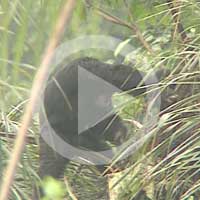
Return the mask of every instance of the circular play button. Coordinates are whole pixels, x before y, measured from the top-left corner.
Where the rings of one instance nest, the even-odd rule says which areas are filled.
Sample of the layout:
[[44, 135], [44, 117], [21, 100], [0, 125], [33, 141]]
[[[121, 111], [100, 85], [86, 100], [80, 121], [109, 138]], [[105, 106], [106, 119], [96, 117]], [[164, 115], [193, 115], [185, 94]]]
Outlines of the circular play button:
[[[112, 103], [112, 97], [114, 93], [126, 92], [134, 97], [147, 92], [145, 86], [158, 81], [152, 74], [150, 78], [145, 80], [144, 74], [130, 66], [119, 64], [107, 64], [93, 58], [84, 57], [77, 59], [54, 71], [48, 80], [42, 98], [42, 104], [40, 113], [41, 129], [41, 135], [44, 141], [63, 157], [85, 164], [106, 164], [110, 163], [115, 155], [124, 149], [126, 149], [123, 154], [122, 159], [128, 156], [140, 146], [148, 136], [147, 126], [141, 132], [141, 136], [136, 140], [125, 141], [117, 145], [113, 152], [113, 146], [109, 144], [117, 137], [122, 136], [128, 131], [122, 120], [114, 111]], [[121, 41], [114, 38], [103, 36], [88, 36], [82, 39], [78, 38], [79, 46], [78, 51], [82, 50], [80, 46], [90, 48], [85, 43], [88, 39], [88, 44], [93, 44], [92, 48], [100, 48], [114, 50]], [[55, 59], [53, 64], [57, 64], [67, 56], [61, 52], [75, 53], [72, 49], [68, 52], [69, 45], [74, 47], [78, 40], [74, 40], [61, 46], [57, 51], [55, 55]], [[147, 102], [150, 106], [147, 109], [147, 114], [144, 119], [152, 124], [156, 121], [156, 118], [148, 118], [150, 109], [157, 93], [152, 92], [146, 95]], [[128, 50], [130, 51], [134, 49], [129, 46], [122, 51], [122, 55], [126, 55]], [[159, 100], [157, 97], [156, 102], [157, 111], [159, 112]], [[92, 38], [95, 42], [91, 42]]]

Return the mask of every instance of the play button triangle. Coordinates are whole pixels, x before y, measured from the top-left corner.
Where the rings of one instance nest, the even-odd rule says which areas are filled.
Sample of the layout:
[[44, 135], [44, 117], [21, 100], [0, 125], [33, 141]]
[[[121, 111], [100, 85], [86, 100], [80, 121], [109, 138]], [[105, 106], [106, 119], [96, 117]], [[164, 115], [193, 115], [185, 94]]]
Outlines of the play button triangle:
[[80, 66], [78, 68], [78, 134], [82, 133], [88, 129], [94, 126], [101, 121], [112, 114], [113, 114], [112, 98], [112, 94], [121, 92], [121, 90], [99, 77], [88, 71]]

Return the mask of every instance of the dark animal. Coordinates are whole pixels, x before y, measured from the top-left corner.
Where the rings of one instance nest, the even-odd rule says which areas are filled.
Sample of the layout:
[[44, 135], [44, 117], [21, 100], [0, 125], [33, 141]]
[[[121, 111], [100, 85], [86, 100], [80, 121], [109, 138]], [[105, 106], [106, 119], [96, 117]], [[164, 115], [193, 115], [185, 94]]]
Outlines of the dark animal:
[[[101, 62], [96, 59], [86, 57], [74, 60], [69, 64], [52, 75], [47, 84], [44, 94], [44, 108], [43, 110], [52, 129], [64, 140], [75, 147], [96, 151], [101, 151], [110, 149], [110, 147], [106, 141], [118, 144], [120, 143], [120, 137], [125, 136], [127, 131], [125, 126], [119, 116], [115, 113], [111, 114], [92, 126], [84, 129], [82, 133], [78, 135], [78, 115], [79, 103], [85, 105], [93, 110], [105, 110], [105, 112], [112, 107], [112, 92], [106, 92], [106, 88], [99, 88], [94, 94], [90, 96], [90, 93], [80, 96], [78, 92], [79, 86], [79, 67], [84, 70], [85, 70], [102, 79], [123, 91], [127, 91], [130, 95], [135, 96], [139, 95], [145, 92], [145, 89], [137, 88], [139, 89], [132, 90], [140, 84], [143, 78], [142, 74], [137, 70], [132, 68], [132, 67], [120, 64], [106, 64]], [[63, 175], [65, 167], [69, 162], [69, 159], [63, 157], [57, 153], [49, 146], [45, 142], [41, 136], [40, 141], [40, 159], [39, 176], [42, 178], [46, 176], [51, 176], [58, 178]], [[92, 87], [88, 80], [93, 78], [92, 76], [86, 74], [86, 76], [81, 77], [81, 81], [88, 87], [88, 91]], [[87, 121], [87, 116], [90, 111], [89, 109], [85, 116]], [[43, 119], [41, 119], [41, 127], [43, 124]], [[102, 170], [101, 164], [98, 168]], [[39, 197], [35, 197], [37, 200]]]
[[[107, 142], [107, 141], [118, 144], [120, 141], [120, 137], [123, 137], [127, 132], [126, 128], [119, 116], [115, 112], [99, 121], [91, 126], [85, 126], [81, 134], [79, 134], [78, 126], [79, 112], [78, 113], [80, 103], [82, 107], [90, 108], [85, 114], [86, 123], [90, 111], [99, 110], [104, 110], [106, 114], [112, 107], [112, 92], [107, 92], [104, 87], [98, 89], [90, 97], [90, 92], [85, 95], [83, 94], [79, 97], [79, 81], [82, 81], [88, 90], [93, 88], [88, 80], [91, 79], [95, 82], [97, 80], [89, 75], [84, 76], [79, 80], [79, 66], [83, 69], [88, 71], [123, 91], [128, 91], [129, 95], [136, 96], [145, 92], [145, 89], [137, 88], [143, 78], [142, 74], [138, 70], [134, 70], [132, 67], [124, 65], [112, 65], [103, 63], [95, 59], [89, 58], [80, 58], [72, 62], [52, 75], [48, 83], [44, 93], [44, 112], [51, 127], [60, 137], [68, 143], [80, 149], [84, 149], [96, 151], [101, 151], [111, 149]], [[70, 161], [69, 159], [63, 157], [46, 144], [42, 137], [40, 140], [40, 166], [39, 173], [40, 177], [51, 176], [58, 178], [63, 175], [65, 167]], [[165, 90], [161, 95], [161, 111], [173, 104], [176, 99], [168, 99], [169, 91]], [[149, 199], [143, 190], [135, 198]], [[106, 166], [100, 165], [96, 167], [102, 172]], [[109, 197], [99, 196], [93, 199], [109, 199]], [[158, 137], [158, 144], [166, 138]], [[174, 85], [173, 85], [167, 89], [174, 90]], [[175, 148], [182, 140], [176, 144], [171, 148]], [[165, 191], [161, 194], [165, 199]], [[43, 120], [41, 117], [41, 127], [43, 124]], [[47, 134], [51, 137], [51, 131]], [[35, 199], [39, 199], [38, 195], [36, 195]], [[177, 199], [179, 198], [180, 194], [177, 194]], [[172, 134], [167, 133], [167, 137]], [[136, 88], [136, 91], [131, 89]]]

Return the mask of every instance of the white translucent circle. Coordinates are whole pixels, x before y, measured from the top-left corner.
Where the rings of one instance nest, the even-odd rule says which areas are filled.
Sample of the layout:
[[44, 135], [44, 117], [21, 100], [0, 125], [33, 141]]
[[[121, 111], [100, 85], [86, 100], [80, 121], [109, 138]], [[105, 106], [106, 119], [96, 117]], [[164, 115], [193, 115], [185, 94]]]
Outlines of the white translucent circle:
[[[160, 100], [159, 95], [156, 95], [160, 92], [157, 90], [154, 92], [148, 92], [148, 87], [146, 96], [148, 108], [147, 109], [147, 113], [144, 119], [144, 129], [140, 130], [141, 138], [136, 141], [133, 138], [116, 147], [115, 148], [115, 154], [112, 149], [97, 152], [95, 151], [83, 150], [73, 146], [64, 141], [50, 126], [44, 111], [40, 108], [41, 130], [41, 136], [46, 143], [55, 151], [64, 157], [71, 160], [78, 162], [82, 164], [89, 164], [98, 165], [109, 164], [113, 159], [117, 152], [121, 152], [123, 150], [119, 160], [123, 159], [130, 155], [142, 145], [147, 138], [151, 136], [150, 127], [157, 122], [158, 113], [160, 109]], [[82, 36], [66, 42], [62, 44], [56, 48], [52, 62], [52, 66], [56, 67], [57, 66], [62, 63], [65, 59], [71, 55], [87, 49], [100, 49], [112, 51], [115, 51], [119, 44], [123, 42], [122, 40], [109, 36], [99, 35], [88, 35], [86, 36]], [[120, 55], [124, 57], [135, 49], [130, 44], [126, 44], [119, 53]], [[151, 79], [145, 80], [145, 85], [158, 82], [156, 76], [152, 71], [151, 75]], [[150, 116], [149, 114], [152, 104], [153, 99], [156, 99], [156, 109], [154, 109], [155, 112], [152, 118], [152, 112]], [[43, 107], [42, 103], [43, 101], [43, 96], [41, 99], [41, 107]], [[149, 126], [145, 126], [146, 123]]]

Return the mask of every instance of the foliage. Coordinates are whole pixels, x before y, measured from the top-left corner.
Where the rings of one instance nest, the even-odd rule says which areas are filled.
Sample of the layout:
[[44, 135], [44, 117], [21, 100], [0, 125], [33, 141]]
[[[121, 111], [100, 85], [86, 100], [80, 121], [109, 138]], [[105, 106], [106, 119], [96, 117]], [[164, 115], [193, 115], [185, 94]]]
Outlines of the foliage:
[[[78, 36], [90, 34], [99, 34], [115, 36], [123, 41], [116, 49], [115, 53], [111, 52], [88, 50], [74, 56], [86, 55], [93, 56], [109, 62], [115, 62], [134, 63], [135, 67], [147, 73], [161, 68], [170, 69], [171, 75], [164, 78], [161, 84], [157, 84], [152, 90], [166, 90], [171, 83], [178, 85], [174, 94], [164, 98], [167, 102], [169, 98], [176, 102], [171, 108], [165, 110], [165, 114], [158, 120], [158, 124], [149, 131], [151, 136], [144, 141], [129, 159], [125, 170], [111, 180], [112, 186], [111, 193], [115, 193], [115, 199], [135, 199], [140, 200], [138, 196], [141, 191], [145, 193], [148, 198], [154, 200], [171, 199], [196, 200], [195, 195], [200, 196], [199, 157], [200, 152], [199, 147], [200, 142], [199, 135], [199, 46], [200, 27], [199, 25], [200, 11], [199, 1], [193, 0], [176, 1], [174, 10], [177, 10], [178, 22], [173, 16], [167, 1], [149, 0], [151, 1], [137, 0], [133, 1], [105, 0], [101, 1], [77, 1], [77, 6], [71, 22], [71, 26], [66, 31], [62, 43]], [[29, 95], [32, 81], [53, 28], [64, 0], [12, 0], [1, 0], [0, 5], [0, 95], [0, 148], [1, 154], [0, 169], [1, 173], [7, 162], [7, 158], [12, 148], [15, 134], [20, 124], [20, 118], [23, 113], [23, 106]], [[35, 116], [28, 134], [28, 142], [16, 175], [16, 180], [12, 188], [12, 199], [28, 199], [32, 191], [33, 182], [37, 182], [38, 154], [38, 117]], [[145, 112], [146, 101], [138, 99], [125, 106], [120, 114], [124, 119], [140, 118]], [[53, 186], [55, 194], [59, 200], [65, 191], [59, 183], [50, 179], [44, 183], [47, 193], [47, 200]], [[134, 50], [123, 59], [119, 54], [128, 43], [134, 46]], [[183, 25], [184, 31], [188, 38], [184, 41], [178, 29], [179, 22]], [[131, 26], [111, 22], [113, 15]], [[109, 14], [109, 18], [105, 18], [105, 14]], [[150, 46], [145, 46], [144, 40]], [[88, 2], [95, 3], [89, 6]], [[99, 8], [101, 8], [101, 12], [97, 12]]]
[[54, 200], [59, 200], [63, 199], [64, 196], [66, 192], [65, 189], [64, 185], [60, 182], [56, 180], [51, 177], [46, 177], [43, 181], [42, 185], [44, 189], [45, 197], [44, 196], [43, 200], [51, 200], [56, 199]]

